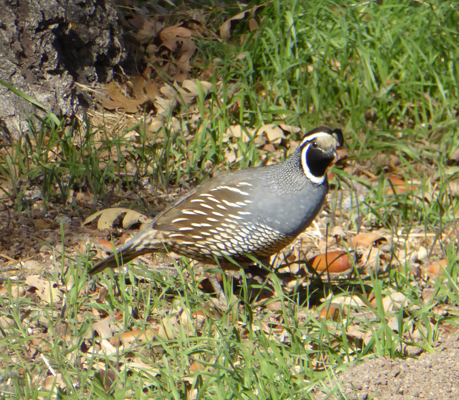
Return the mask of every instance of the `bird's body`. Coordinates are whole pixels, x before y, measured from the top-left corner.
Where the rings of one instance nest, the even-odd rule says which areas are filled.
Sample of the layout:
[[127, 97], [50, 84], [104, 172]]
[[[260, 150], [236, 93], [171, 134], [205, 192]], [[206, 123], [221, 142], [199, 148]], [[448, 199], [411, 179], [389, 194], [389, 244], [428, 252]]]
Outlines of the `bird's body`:
[[[220, 175], [205, 182], [182, 197], [160, 214], [137, 235], [117, 250], [119, 261], [124, 263], [146, 253], [171, 251], [208, 264], [219, 264], [224, 268], [233, 266], [231, 259], [242, 267], [253, 264], [253, 258], [266, 262], [270, 256], [277, 253], [292, 242], [296, 237], [310, 225], [321, 209], [328, 191], [328, 185], [325, 173], [327, 168], [334, 158], [337, 145], [342, 143], [342, 134], [340, 130], [333, 131], [326, 127], [319, 127], [308, 133], [299, 147], [290, 158], [283, 163], [265, 167], [252, 168]], [[91, 269], [90, 274], [95, 274], [108, 267], [117, 267], [116, 257], [112, 255]]]

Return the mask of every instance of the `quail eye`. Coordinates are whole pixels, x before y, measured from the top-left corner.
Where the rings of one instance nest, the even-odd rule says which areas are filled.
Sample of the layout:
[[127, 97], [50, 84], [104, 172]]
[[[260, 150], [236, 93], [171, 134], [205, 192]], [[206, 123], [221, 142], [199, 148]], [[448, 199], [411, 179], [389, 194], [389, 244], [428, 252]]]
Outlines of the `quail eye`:
[[318, 147], [318, 143], [315, 141], [313, 141], [312, 144], [313, 147], [316, 148]]

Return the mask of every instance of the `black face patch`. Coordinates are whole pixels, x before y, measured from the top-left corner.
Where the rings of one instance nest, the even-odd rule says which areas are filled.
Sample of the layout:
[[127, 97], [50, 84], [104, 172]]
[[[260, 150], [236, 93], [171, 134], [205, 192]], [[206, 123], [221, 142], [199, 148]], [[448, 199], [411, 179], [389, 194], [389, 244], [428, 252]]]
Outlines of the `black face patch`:
[[309, 169], [312, 175], [318, 178], [324, 176], [326, 169], [330, 165], [334, 158], [334, 154], [329, 152], [323, 152], [323, 150], [310, 145], [307, 150], [306, 157], [306, 162]]

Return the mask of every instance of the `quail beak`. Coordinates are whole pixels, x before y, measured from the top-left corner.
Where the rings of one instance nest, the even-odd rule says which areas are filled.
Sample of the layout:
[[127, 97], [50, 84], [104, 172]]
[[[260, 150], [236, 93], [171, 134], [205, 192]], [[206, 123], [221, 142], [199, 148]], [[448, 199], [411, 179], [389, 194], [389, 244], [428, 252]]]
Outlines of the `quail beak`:
[[336, 161], [337, 157], [337, 151], [334, 149], [326, 153], [327, 157], [327, 158], [332, 159], [332, 163], [334, 163]]
[[329, 168], [335, 165], [336, 162], [338, 158], [337, 151], [335, 150], [331, 151], [330, 153], [332, 157], [332, 160], [329, 165]]

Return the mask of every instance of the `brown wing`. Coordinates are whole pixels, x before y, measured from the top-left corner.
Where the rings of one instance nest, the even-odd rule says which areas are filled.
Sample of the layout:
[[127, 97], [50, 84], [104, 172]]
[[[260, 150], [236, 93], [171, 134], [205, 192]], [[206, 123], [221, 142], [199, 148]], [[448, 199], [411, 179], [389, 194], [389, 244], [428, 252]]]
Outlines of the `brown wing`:
[[170, 207], [157, 216], [152, 223], [154, 229], [161, 231], [167, 231], [172, 233], [181, 232], [186, 236], [190, 236], [185, 232], [190, 232], [190, 235], [198, 230], [202, 232], [220, 224], [231, 223], [237, 223], [247, 218], [252, 201], [249, 200], [253, 185], [247, 182], [239, 182], [235, 184], [231, 183], [216, 185], [211, 180], [208, 184], [204, 184], [200, 186], [180, 199]]

